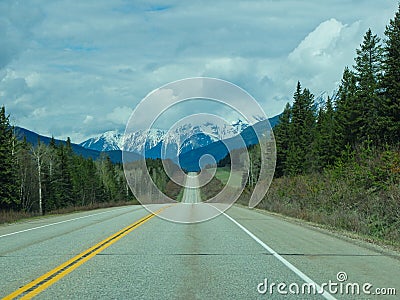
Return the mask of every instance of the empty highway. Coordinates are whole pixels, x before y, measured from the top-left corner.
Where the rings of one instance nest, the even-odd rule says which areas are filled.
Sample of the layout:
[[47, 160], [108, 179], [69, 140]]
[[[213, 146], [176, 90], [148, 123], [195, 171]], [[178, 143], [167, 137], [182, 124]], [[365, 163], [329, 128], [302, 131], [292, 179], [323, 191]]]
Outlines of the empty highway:
[[[35, 296], [39, 299], [283, 299], [398, 299], [400, 291], [400, 263], [399, 254], [365, 243], [339, 237], [326, 231], [256, 210], [233, 206], [226, 213], [207, 221], [194, 224], [178, 224], [155, 216], [140, 206], [127, 206], [64, 215], [39, 218], [0, 227], [0, 297], [8, 299], [31, 298]], [[192, 189], [185, 191], [183, 202], [200, 202], [198, 191]], [[159, 205], [160, 212], [173, 210], [174, 206]], [[377, 296], [378, 292], [393, 293], [395, 288], [396, 296]], [[318, 292], [314, 293], [307, 286], [315, 285]], [[320, 290], [321, 286], [325, 288], [325, 293]], [[362, 290], [356, 293], [357, 286]]]

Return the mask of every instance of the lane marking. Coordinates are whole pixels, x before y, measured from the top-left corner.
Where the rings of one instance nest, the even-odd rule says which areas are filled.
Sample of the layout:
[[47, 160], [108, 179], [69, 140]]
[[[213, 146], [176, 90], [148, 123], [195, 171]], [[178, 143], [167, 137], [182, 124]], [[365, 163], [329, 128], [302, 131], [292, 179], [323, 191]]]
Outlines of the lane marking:
[[122, 207], [124, 208], [120, 208], [108, 211], [97, 213], [89, 215], [66, 220], [53, 223], [40, 226], [19, 231], [6, 234], [0, 235], [0, 238], [13, 235], [30, 231], [38, 229], [56, 225], [69, 222], [72, 221], [86, 218], [90, 217], [107, 213], [114, 212], [123, 209], [127, 207]]
[[43, 291], [56, 282], [104, 250], [135, 229], [154, 217], [168, 207], [164, 207], [155, 212], [148, 215], [133, 223], [86, 250], [48, 272], [3, 298], [3, 300], [15, 299], [15, 298], [19, 297], [19, 299], [30, 299]]
[[[280, 255], [274, 250], [262, 241], [256, 236], [246, 228], [234, 219], [228, 215], [224, 212], [221, 211], [223, 215], [224, 215], [252, 238], [277, 259], [307, 283], [315, 285], [315, 286], [318, 291], [322, 291], [322, 289], [320, 285], [319, 285], [309, 277], [301, 271]], [[324, 290], [324, 293], [320, 294], [322, 296], [326, 299], [332, 300], [336, 300], [336, 298], [331, 295], [331, 294]]]

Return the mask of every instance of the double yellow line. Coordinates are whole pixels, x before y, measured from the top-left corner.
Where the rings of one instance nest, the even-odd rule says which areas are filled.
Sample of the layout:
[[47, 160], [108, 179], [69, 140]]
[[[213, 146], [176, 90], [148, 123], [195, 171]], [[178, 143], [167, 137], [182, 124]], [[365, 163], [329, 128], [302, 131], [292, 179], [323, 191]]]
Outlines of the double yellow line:
[[12, 293], [2, 299], [4, 300], [19, 298], [20, 299], [30, 299], [37, 295], [56, 282], [83, 264], [110, 246], [123, 237], [161, 212], [165, 207], [155, 212], [146, 216], [121, 230], [90, 248], [48, 272]]

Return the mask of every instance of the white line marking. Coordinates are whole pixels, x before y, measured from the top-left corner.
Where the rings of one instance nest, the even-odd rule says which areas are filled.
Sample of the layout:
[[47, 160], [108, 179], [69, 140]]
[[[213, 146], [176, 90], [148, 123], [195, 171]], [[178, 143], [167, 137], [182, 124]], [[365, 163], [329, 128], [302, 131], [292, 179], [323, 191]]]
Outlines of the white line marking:
[[[223, 214], [245, 232], [258, 243], [276, 258], [296, 274], [307, 283], [315, 285], [317, 291], [322, 291], [322, 288], [314, 281], [301, 271], [285, 259], [274, 250], [262, 241], [242, 225], [225, 213], [223, 211]], [[326, 299], [332, 300], [336, 300], [336, 298], [332, 296], [332, 295], [325, 291], [323, 292], [325, 293], [319, 294], [322, 296]]]
[[42, 228], [60, 224], [76, 220], [90, 217], [103, 214], [112, 212], [124, 209], [125, 207], [121, 208], [120, 208], [108, 211], [98, 213], [80, 217], [75, 218], [58, 222], [40, 226], [23, 230], [6, 234], [2, 235], [0, 235], [0, 238], [13, 235], [30, 231]]

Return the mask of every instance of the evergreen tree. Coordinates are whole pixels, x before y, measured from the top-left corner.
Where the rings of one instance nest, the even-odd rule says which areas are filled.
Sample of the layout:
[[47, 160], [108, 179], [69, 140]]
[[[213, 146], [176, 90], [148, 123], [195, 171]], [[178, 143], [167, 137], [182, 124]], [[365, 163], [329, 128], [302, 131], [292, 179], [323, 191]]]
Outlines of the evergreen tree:
[[45, 174], [45, 188], [46, 194], [45, 209], [49, 211], [74, 205], [73, 189], [71, 177], [72, 160], [73, 156], [72, 150], [69, 148], [68, 144], [61, 144], [57, 145], [51, 141], [47, 149], [45, 160], [46, 166], [44, 176]]
[[288, 153], [291, 135], [290, 137], [291, 108], [290, 103], [287, 103], [285, 108], [283, 112], [279, 118], [279, 122], [274, 129], [275, 141], [276, 139], [277, 158], [275, 176], [279, 177], [285, 174], [284, 173], [286, 162], [286, 158]]
[[377, 35], [373, 35], [371, 29], [369, 29], [364, 36], [363, 42], [357, 50], [357, 56], [355, 59], [356, 64], [354, 66], [357, 83], [357, 88], [354, 99], [355, 102], [353, 106], [354, 112], [356, 114], [354, 127], [355, 125], [357, 129], [356, 138], [357, 143], [361, 143], [367, 140], [371, 140], [376, 144], [378, 144], [380, 139], [379, 132], [379, 125], [378, 111], [380, 106], [381, 98], [379, 95], [379, 86], [382, 73], [381, 59], [382, 57], [382, 48], [380, 44], [380, 40]]
[[395, 144], [399, 143], [400, 138], [400, 4], [394, 18], [388, 24], [385, 31], [386, 37], [384, 47], [383, 69], [384, 73], [382, 83], [384, 96], [380, 111], [381, 125], [381, 136], [383, 136], [383, 141], [391, 144]]
[[59, 186], [59, 190], [56, 192], [59, 197], [59, 204], [63, 207], [74, 205], [72, 189], [71, 172], [72, 158], [73, 152], [70, 144], [67, 139], [67, 145], [61, 145], [58, 152], [59, 158], [59, 172], [60, 177]]
[[0, 109], [0, 207], [5, 208], [17, 208], [18, 204], [18, 188], [15, 167], [16, 158], [15, 153], [15, 138], [13, 132], [13, 128], [10, 124], [8, 115], [6, 115], [5, 107], [3, 105]]
[[290, 128], [290, 138], [288, 151], [284, 173], [292, 175], [310, 172], [315, 168], [315, 151], [313, 151], [314, 147], [316, 118], [315, 114], [314, 95], [307, 89], [302, 90], [300, 82], [298, 82], [296, 90], [294, 94], [294, 101], [292, 109], [292, 118]]
[[355, 96], [357, 88], [356, 83], [356, 78], [353, 72], [346, 67], [344, 71], [340, 86], [336, 96], [335, 107], [335, 124], [334, 128], [337, 145], [339, 149], [344, 149], [347, 144], [353, 146], [356, 144], [358, 132], [359, 129], [356, 123], [358, 118], [359, 113], [357, 105], [356, 106]]
[[332, 101], [330, 97], [328, 97], [325, 107], [325, 109], [320, 109], [318, 114], [317, 125], [316, 144], [318, 155], [318, 166], [320, 169], [333, 164], [336, 159], [338, 152], [337, 144], [335, 138], [334, 128], [335, 126], [334, 111]]

